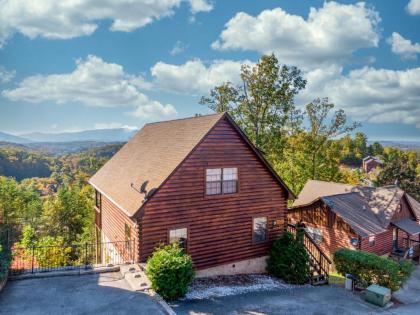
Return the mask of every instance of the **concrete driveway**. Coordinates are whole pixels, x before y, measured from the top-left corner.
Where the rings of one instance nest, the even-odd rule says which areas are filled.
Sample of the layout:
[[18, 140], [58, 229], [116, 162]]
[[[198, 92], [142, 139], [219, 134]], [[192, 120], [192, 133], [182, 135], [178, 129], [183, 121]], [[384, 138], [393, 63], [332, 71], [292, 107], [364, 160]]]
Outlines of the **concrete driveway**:
[[[311, 314], [315, 315], [328, 314], [340, 315], [351, 314], [403, 314], [394, 309], [384, 310], [378, 307], [366, 303], [357, 295], [347, 292], [342, 287], [328, 286], [321, 286], [317, 287], [306, 287], [293, 289], [262, 291], [230, 296], [199, 300], [185, 300], [172, 303], [171, 305], [177, 314], [230, 314], [234, 315], [245, 314], [251, 314], [255, 315], [266, 314], [291, 314], [302, 315]], [[417, 314], [412, 312], [415, 308], [411, 307], [406, 309], [404, 314]]]
[[412, 273], [410, 277], [403, 285], [401, 289], [394, 293], [394, 298], [399, 299], [397, 300], [405, 304], [420, 303], [420, 266], [417, 266], [415, 270]]
[[153, 299], [144, 293], [131, 291], [127, 282], [121, 276], [119, 272], [94, 275], [70, 276], [12, 281], [9, 281], [3, 292], [0, 293], [0, 314], [17, 314], [21, 315], [30, 314], [58, 314], [62, 315], [67, 314], [165, 314], [160, 305], [156, 303]]

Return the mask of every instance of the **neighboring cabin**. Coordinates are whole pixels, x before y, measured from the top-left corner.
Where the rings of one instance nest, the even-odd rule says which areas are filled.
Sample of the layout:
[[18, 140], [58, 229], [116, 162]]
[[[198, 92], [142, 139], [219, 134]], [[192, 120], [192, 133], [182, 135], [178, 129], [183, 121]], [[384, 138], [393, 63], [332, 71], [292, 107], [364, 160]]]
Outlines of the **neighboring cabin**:
[[195, 266], [202, 275], [254, 272], [264, 271], [266, 255], [272, 241], [280, 236], [287, 229], [287, 200], [294, 196], [257, 149], [251, 143], [227, 113], [147, 124], [91, 178], [90, 183], [96, 190], [96, 224], [102, 241], [109, 242], [135, 240], [135, 261], [145, 262], [159, 244], [178, 241], [192, 257]]
[[362, 168], [365, 173], [369, 173], [377, 168], [381, 168], [383, 165], [383, 163], [381, 159], [377, 157], [368, 156], [362, 159]]
[[[310, 235], [315, 239], [326, 254], [330, 257], [337, 248], [352, 248], [374, 253], [378, 255], [386, 255], [400, 248], [404, 248], [408, 246], [407, 238], [416, 241], [420, 241], [420, 203], [396, 186], [388, 186], [376, 188], [370, 187], [359, 187], [343, 184], [311, 180], [307, 182], [297, 199], [289, 210], [288, 217], [290, 223], [303, 222]], [[417, 242], [412, 242], [409, 244], [417, 244]]]

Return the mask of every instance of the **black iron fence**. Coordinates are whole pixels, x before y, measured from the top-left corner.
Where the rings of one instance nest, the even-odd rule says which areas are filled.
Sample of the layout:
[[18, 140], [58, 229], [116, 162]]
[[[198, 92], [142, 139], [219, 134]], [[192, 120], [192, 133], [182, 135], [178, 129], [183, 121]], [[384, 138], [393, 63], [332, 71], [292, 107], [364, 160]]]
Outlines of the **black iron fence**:
[[135, 247], [136, 245], [134, 240], [127, 241], [107, 242], [57, 246], [40, 246], [20, 247], [16, 245], [12, 247], [12, 261], [10, 267], [10, 271], [11, 275], [57, 271], [87, 269], [97, 267], [115, 266], [128, 263], [133, 263], [135, 260]]

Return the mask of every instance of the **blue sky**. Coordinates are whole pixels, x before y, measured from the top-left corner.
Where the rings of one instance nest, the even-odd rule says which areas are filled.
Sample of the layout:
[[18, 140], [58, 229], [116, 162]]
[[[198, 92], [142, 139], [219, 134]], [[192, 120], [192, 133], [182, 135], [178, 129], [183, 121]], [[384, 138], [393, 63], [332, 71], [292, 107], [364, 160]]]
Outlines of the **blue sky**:
[[106, 5], [96, 0], [80, 0], [77, 5], [69, 5], [70, 1], [59, 2], [46, 0], [28, 5], [24, 1], [3, 0], [0, 11], [0, 130], [15, 133], [38, 131], [53, 132], [126, 126], [141, 127], [145, 122], [191, 116], [197, 113], [209, 113], [208, 109], [198, 104], [200, 97], [207, 94], [210, 88], [225, 81], [239, 82], [239, 68], [242, 63], [254, 64], [262, 54], [274, 52], [280, 61], [301, 68], [308, 81], [308, 87], [296, 99], [296, 106], [302, 106], [316, 97], [329, 97], [339, 108], [343, 108], [351, 118], [362, 122], [362, 129], [371, 139], [420, 140], [420, 1], [369, 1], [362, 3], [351, 1], [249, 1], [161, 0], [154, 4], [144, 0], [130, 1], [108, 1]]

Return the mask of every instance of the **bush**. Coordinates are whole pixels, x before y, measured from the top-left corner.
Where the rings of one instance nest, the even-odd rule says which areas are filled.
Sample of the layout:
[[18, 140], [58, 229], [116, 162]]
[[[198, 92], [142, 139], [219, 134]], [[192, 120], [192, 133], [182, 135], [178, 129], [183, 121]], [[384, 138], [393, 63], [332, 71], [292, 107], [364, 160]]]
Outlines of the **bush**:
[[287, 232], [279, 239], [274, 242], [269, 252], [269, 256], [267, 262], [267, 269], [268, 273], [280, 278], [288, 283], [297, 284], [303, 284], [308, 282], [309, 270], [309, 257], [302, 242], [296, 239], [291, 233]]
[[159, 247], [148, 260], [147, 263], [146, 272], [152, 284], [152, 288], [165, 299], [169, 300], [173, 300], [183, 296], [187, 293], [188, 286], [194, 278], [195, 274], [191, 257], [184, 253], [183, 249], [180, 248], [178, 244], [174, 243], [163, 247]]
[[413, 269], [412, 263], [407, 262], [398, 263], [390, 259], [378, 256], [374, 254], [356, 250], [344, 249], [338, 249], [334, 254], [334, 263], [338, 273], [343, 275], [348, 274], [354, 275], [362, 286], [366, 287], [372, 284], [377, 284], [388, 288], [394, 291], [398, 290], [401, 285], [408, 277]]

